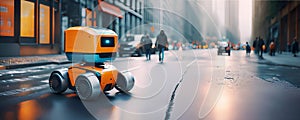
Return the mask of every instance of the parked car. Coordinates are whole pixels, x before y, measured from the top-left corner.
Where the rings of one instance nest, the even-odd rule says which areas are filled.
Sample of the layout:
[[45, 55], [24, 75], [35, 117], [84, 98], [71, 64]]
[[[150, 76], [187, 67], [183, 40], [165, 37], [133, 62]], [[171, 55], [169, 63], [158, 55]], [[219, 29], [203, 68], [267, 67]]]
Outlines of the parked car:
[[139, 39], [134, 37], [136, 36], [130, 35], [129, 35], [125, 37], [120, 39], [118, 52], [120, 57], [127, 56], [141, 56], [142, 54], [140, 47], [140, 40], [136, 40]]
[[[143, 50], [143, 46], [141, 42], [141, 39], [143, 35], [141, 34], [137, 34], [139, 35], [129, 35], [124, 38], [120, 40], [119, 45], [119, 50], [118, 52], [120, 57], [127, 56], [141, 56], [146, 52]], [[155, 42], [154, 40], [156, 39], [151, 39], [153, 43], [153, 45], [151, 51], [152, 54], [155, 54], [155, 50], [154, 46]]]
[[219, 42], [218, 45], [218, 52], [217, 50], [218, 55], [222, 55], [222, 53], [227, 53], [229, 57], [230, 55], [231, 50], [229, 49], [231, 49], [229, 45], [228, 46], [228, 42], [222, 41], [223, 42]]

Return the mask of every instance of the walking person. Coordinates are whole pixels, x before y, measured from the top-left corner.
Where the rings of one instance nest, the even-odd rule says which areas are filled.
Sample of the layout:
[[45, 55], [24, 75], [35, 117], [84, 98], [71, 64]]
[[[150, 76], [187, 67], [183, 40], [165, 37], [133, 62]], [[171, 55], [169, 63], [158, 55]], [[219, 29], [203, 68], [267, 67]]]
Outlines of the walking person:
[[270, 56], [275, 56], [275, 44], [273, 40], [272, 40], [269, 46], [270, 50], [270, 54], [269, 52]]
[[152, 44], [153, 44], [151, 39], [150, 39], [149, 35], [146, 34], [144, 38], [142, 39], [144, 39], [143, 42], [143, 46], [146, 56], [146, 60], [151, 60], [151, 52]]
[[265, 44], [263, 39], [259, 37], [258, 44], [259, 57], [262, 59], [263, 59], [263, 53], [265, 48]]
[[254, 53], [257, 54], [258, 54], [258, 42], [259, 40], [257, 36], [256, 38], [253, 42], [252, 46], [254, 49]]
[[296, 38], [294, 38], [294, 40], [292, 44], [292, 52], [295, 58], [296, 57], [297, 57], [296, 53], [297, 54], [299, 50], [299, 44]]
[[164, 51], [166, 47], [167, 46], [168, 46], [167, 36], [166, 35], [164, 31], [165, 30], [161, 30], [159, 35], [157, 37], [155, 45], [159, 52], [159, 62], [162, 63], [163, 63], [164, 57]]
[[246, 56], [250, 56], [251, 48], [248, 42], [246, 42]]

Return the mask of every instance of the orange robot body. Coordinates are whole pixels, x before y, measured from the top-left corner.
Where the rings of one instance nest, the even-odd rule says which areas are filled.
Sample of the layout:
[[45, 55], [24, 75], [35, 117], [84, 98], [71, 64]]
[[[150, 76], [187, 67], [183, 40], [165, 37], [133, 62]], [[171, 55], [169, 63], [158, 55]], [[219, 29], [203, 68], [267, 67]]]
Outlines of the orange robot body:
[[114, 60], [116, 57], [117, 50], [118, 38], [117, 34], [111, 30], [105, 29], [104, 28], [98, 29], [86, 27], [74, 27], [67, 29], [65, 32], [65, 52], [67, 56], [67, 58], [71, 61], [78, 62], [82, 62], [82, 61], [86, 62], [101, 63]]
[[71, 27], [65, 31], [65, 52], [68, 59], [76, 64], [64, 69], [60, 69], [52, 72], [49, 79], [49, 85], [51, 89], [54, 93], [62, 93], [67, 90], [67, 88], [77, 91], [78, 96], [82, 99], [85, 100], [95, 99], [101, 92], [108, 91], [114, 88], [122, 92], [126, 92], [130, 91], [133, 87], [134, 83], [134, 78], [130, 72], [120, 73], [113, 65], [105, 64], [105, 62], [109, 61], [113, 61], [116, 57], [118, 42], [118, 35], [114, 31], [107, 29], [102, 28], [98, 29], [97, 28], [81, 27]]

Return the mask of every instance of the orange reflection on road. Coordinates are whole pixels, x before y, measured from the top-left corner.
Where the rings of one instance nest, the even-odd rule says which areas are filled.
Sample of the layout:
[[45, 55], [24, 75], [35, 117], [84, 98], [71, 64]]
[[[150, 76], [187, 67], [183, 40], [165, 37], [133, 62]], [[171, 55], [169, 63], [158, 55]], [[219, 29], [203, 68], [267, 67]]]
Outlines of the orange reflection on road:
[[50, 94], [45, 94], [43, 95], [42, 95], [38, 98], [43, 99], [44, 99], [50, 96]]
[[121, 119], [124, 119], [124, 116], [122, 114], [122, 110], [121, 109], [123, 108], [118, 108], [114, 106], [112, 106], [111, 111], [111, 115], [109, 119], [120, 120], [122, 115], [123, 118]]
[[70, 98], [73, 97], [77, 96], [77, 94], [73, 93], [69, 93], [71, 94], [66, 94], [66, 97]]
[[13, 112], [6, 112], [4, 116], [5, 116], [4, 119], [5, 120], [11, 120], [15, 119], [15, 116]]
[[38, 103], [34, 100], [28, 100], [30, 101], [26, 101], [19, 104], [19, 110], [18, 119], [21, 120], [32, 120], [37, 119], [37, 115], [38, 117], [39, 115], [41, 111], [40, 111], [41, 109]]

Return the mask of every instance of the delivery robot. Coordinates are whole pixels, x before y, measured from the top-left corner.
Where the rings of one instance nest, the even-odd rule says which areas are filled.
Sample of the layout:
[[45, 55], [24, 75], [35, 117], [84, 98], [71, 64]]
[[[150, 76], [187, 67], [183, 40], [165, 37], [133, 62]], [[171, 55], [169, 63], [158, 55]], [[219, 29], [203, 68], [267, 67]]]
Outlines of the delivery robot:
[[116, 56], [118, 42], [118, 38], [117, 34], [113, 31], [108, 29], [103, 28], [99, 29], [87, 27], [71, 27], [64, 32], [65, 36], [64, 41], [65, 52], [68, 59], [73, 62], [73, 65], [68, 68], [62, 69], [57, 70], [52, 72], [49, 79], [49, 85], [52, 92], [57, 93], [61, 93], [65, 92], [68, 88], [73, 90], [77, 92], [78, 96], [83, 100], [90, 100], [94, 99], [102, 93], [111, 90], [115, 88], [120, 91], [125, 93], [129, 91], [133, 88], [134, 84], [134, 77], [130, 72], [126, 72], [122, 73], [116, 69], [113, 65], [107, 63], [115, 60]]

